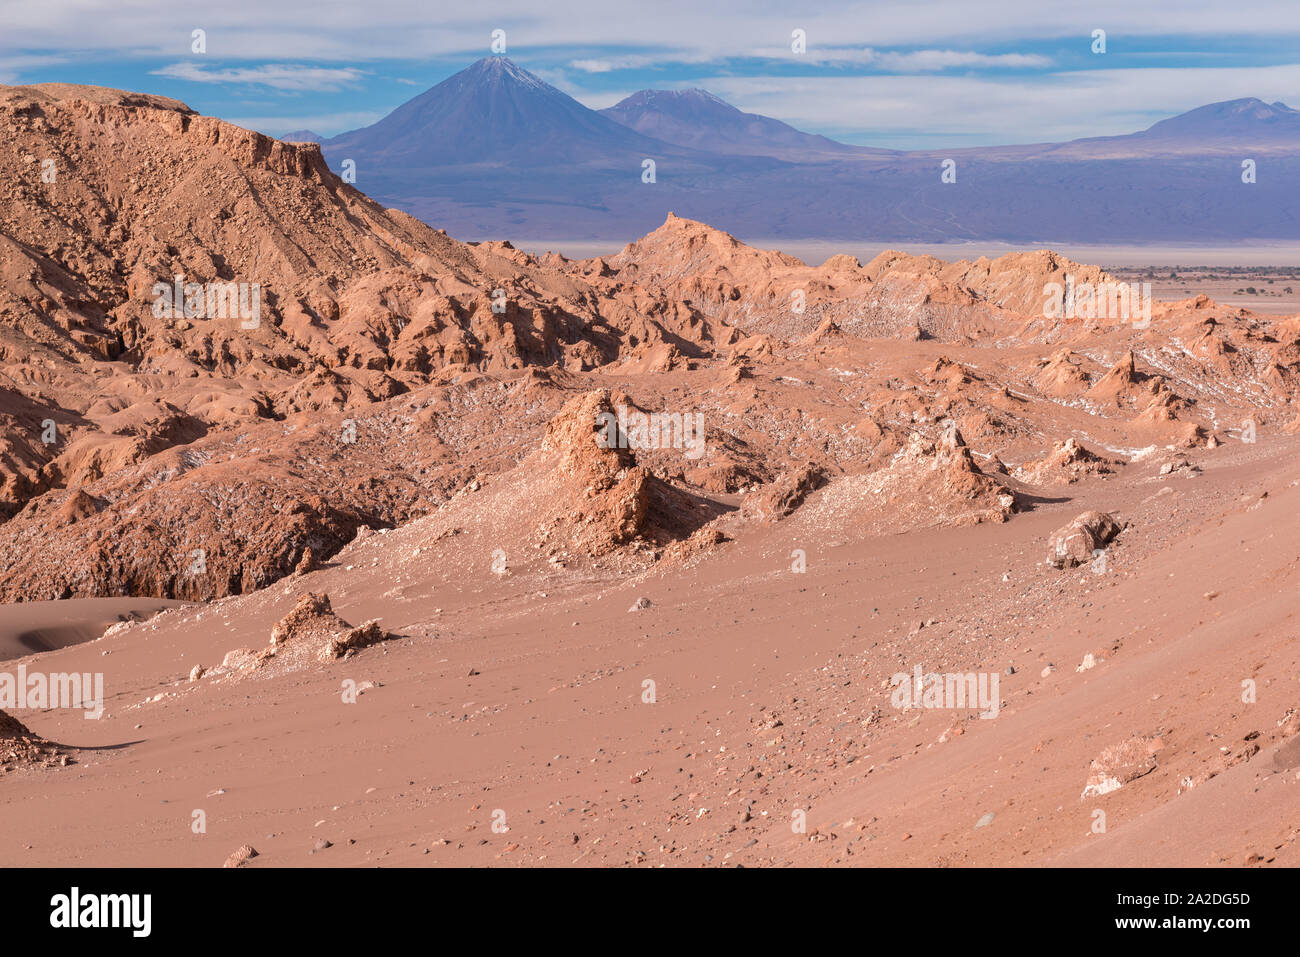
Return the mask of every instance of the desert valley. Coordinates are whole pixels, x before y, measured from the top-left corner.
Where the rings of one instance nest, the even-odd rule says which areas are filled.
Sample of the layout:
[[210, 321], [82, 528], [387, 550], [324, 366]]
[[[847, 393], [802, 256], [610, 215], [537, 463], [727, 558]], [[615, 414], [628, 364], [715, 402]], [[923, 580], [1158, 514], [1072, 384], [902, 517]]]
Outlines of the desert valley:
[[[1300, 316], [1219, 303], [1198, 289], [1115, 313], [1116, 291], [1134, 281], [1044, 250], [952, 262], [902, 251], [809, 264], [675, 214], [616, 254], [584, 260], [522, 251], [503, 239], [468, 243], [369, 198], [331, 172], [317, 144], [284, 142], [193, 111], [178, 101], [81, 85], [0, 86], [0, 222], [0, 670], [103, 679], [98, 718], [11, 685], [0, 723], [0, 862], [7, 866], [700, 865], [1296, 865], [1300, 859], [1300, 645], [1295, 641], [1300, 519]], [[955, 705], [933, 673], [980, 694]]]

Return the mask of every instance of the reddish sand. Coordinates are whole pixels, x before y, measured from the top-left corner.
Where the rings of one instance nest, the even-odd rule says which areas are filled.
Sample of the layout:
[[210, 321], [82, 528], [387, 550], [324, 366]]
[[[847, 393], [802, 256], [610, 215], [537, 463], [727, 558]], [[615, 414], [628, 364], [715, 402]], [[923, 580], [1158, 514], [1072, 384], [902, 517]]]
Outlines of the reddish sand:
[[[1300, 763], [1273, 762], [1287, 714], [1295, 715], [1300, 649], [1291, 638], [1300, 572], [1293, 549], [1300, 505], [1295, 441], [1235, 447], [1194, 478], [1159, 478], [1154, 467], [1135, 469], [1130, 482], [1076, 485], [1072, 499], [1002, 525], [934, 530], [878, 539], [776, 525], [695, 566], [635, 574], [491, 573], [488, 553], [476, 569], [411, 559], [429, 519], [347, 548], [332, 569], [208, 609], [175, 609], [113, 638], [40, 656], [48, 670], [106, 670], [112, 692], [100, 723], [57, 712], [23, 716], [47, 738], [81, 749], [72, 767], [5, 776], [3, 864], [216, 865], [243, 842], [260, 851], [252, 866], [283, 864], [532, 864], [717, 863], [1217, 865], [1297, 864]], [[327, 592], [347, 620], [379, 616], [400, 638], [335, 665], [267, 679], [186, 681], [193, 664], [216, 664], [232, 647], [263, 645], [273, 623], [304, 589]], [[880, 683], [917, 662], [936, 670], [1002, 670], [1002, 711], [993, 721], [942, 712], [897, 713]], [[1087, 565], [1063, 574], [1044, 565], [1042, 543], [1050, 530], [1088, 504], [1121, 510], [1133, 523], [1102, 574]], [[1091, 759], [1134, 733], [1162, 736], [1156, 769], [1109, 795], [1080, 801]], [[375, 682], [350, 705], [340, 700], [343, 681]], [[207, 811], [207, 834], [190, 833], [193, 810]], [[793, 811], [807, 811], [808, 835], [791, 833]], [[1241, 682], [1257, 682], [1257, 704], [1241, 704]], [[791, 572], [793, 549], [808, 551], [807, 573]], [[492, 833], [492, 813], [503, 809], [509, 832]], [[1091, 834], [1095, 810], [1106, 812], [1106, 834]], [[641, 703], [644, 680], [656, 682], [656, 703]], [[1088, 653], [1101, 659], [1091, 671], [1075, 672]], [[644, 595], [652, 607], [628, 611]]]
[[118, 623], [150, 617], [158, 611], [182, 603], [168, 600], [125, 598], [105, 598], [101, 599], [72, 599], [61, 601], [39, 601], [0, 607], [0, 664], [6, 660], [100, 638], [107, 629]]

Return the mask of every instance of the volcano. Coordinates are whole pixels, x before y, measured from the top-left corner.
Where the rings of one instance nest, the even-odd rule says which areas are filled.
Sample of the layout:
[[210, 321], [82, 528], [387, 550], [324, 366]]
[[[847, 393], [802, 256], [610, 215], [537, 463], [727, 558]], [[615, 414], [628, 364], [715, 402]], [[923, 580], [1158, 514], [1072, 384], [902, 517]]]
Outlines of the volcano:
[[371, 126], [324, 141], [325, 154], [405, 167], [419, 166], [508, 165], [512, 168], [618, 164], [636, 168], [644, 157], [660, 154], [666, 146], [591, 110], [502, 55], [483, 59], [422, 93]]

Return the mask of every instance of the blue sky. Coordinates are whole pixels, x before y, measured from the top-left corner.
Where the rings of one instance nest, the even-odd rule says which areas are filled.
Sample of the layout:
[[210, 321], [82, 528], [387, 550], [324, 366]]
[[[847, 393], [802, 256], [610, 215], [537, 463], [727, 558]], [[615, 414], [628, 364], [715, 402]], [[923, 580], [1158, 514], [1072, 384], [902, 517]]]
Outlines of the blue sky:
[[[190, 0], [4, 0], [0, 8], [0, 83], [67, 82], [93, 84], [172, 96], [198, 110], [274, 134], [307, 127], [328, 135], [372, 123], [401, 103], [490, 52], [492, 30], [504, 30], [510, 58], [595, 109], [642, 88], [704, 87], [736, 105], [848, 142], [897, 148], [929, 148], [1059, 140], [1129, 132], [1204, 103], [1250, 95], [1300, 106], [1300, 0], [1237, 2], [1097, 0], [1091, 2], [936, 0], [821, 0], [814, 8], [772, 1], [722, 6], [667, 0], [656, 2], [553, 0], [545, 4], [478, 0], [473, 4], [379, 0], [225, 0], [221, 4]], [[793, 30], [806, 31], [806, 53], [791, 52]], [[1092, 32], [1106, 30], [1106, 53], [1092, 53]], [[191, 52], [194, 29], [206, 31], [206, 53]]]

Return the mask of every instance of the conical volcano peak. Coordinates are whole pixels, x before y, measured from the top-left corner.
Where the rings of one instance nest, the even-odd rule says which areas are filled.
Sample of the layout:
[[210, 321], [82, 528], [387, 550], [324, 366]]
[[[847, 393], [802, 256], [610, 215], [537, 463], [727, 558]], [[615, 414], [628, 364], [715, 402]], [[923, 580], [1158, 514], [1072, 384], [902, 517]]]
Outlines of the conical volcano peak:
[[432, 163], [443, 167], [464, 164], [509, 162], [517, 167], [566, 167], [574, 163], [599, 160], [614, 168], [638, 169], [642, 157], [660, 154], [665, 147], [592, 110], [502, 55], [484, 57], [410, 100], [372, 126], [327, 140], [322, 149], [333, 159], [352, 158], [375, 169], [393, 164]]
[[541, 89], [550, 87], [543, 80], [521, 67], [505, 55], [492, 55], [479, 60], [463, 71], [462, 75], [468, 78], [492, 82], [514, 82]]

